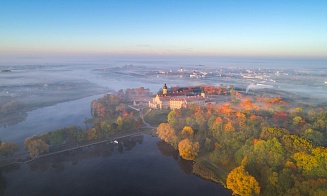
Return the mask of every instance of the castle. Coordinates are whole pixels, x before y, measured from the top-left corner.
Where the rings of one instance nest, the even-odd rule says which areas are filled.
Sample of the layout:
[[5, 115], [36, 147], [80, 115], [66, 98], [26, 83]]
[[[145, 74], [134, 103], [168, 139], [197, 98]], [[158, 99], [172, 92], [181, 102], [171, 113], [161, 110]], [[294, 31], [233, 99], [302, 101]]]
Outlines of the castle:
[[195, 104], [201, 106], [205, 106], [205, 95], [204, 93], [192, 95], [191, 96], [186, 94], [187, 93], [179, 92], [168, 92], [168, 88], [165, 82], [163, 89], [162, 94], [157, 94], [155, 98], [152, 99], [152, 101], [149, 101], [149, 107], [155, 109], [169, 109], [167, 108], [173, 109], [187, 108], [190, 104]]

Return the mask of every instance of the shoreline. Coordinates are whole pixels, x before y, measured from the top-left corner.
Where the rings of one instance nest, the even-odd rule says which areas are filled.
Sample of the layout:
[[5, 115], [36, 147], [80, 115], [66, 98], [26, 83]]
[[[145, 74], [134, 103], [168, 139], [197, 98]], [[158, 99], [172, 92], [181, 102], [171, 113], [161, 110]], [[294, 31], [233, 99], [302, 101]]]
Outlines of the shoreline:
[[[30, 162], [37, 159], [42, 158], [53, 155], [78, 149], [94, 145], [100, 144], [106, 142], [111, 142], [111, 141], [123, 138], [140, 134], [146, 134], [141, 131], [142, 130], [139, 130], [135, 131], [128, 131], [118, 134], [111, 136], [102, 140], [95, 140], [89, 143], [87, 142], [81, 145], [77, 144], [77, 146], [73, 146], [65, 149], [63, 149], [56, 151], [42, 154], [36, 157], [32, 158], [27, 154], [29, 153], [20, 154], [10, 157], [8, 163], [10, 160], [11, 159], [15, 159], [17, 160], [3, 165], [1, 163], [0, 165], [0, 169], [4, 167], [7, 167], [16, 164], [21, 164]], [[18, 161], [22, 158], [26, 158], [25, 159], [24, 161]], [[0, 161], [5, 161], [6, 159], [7, 158], [3, 159]]]

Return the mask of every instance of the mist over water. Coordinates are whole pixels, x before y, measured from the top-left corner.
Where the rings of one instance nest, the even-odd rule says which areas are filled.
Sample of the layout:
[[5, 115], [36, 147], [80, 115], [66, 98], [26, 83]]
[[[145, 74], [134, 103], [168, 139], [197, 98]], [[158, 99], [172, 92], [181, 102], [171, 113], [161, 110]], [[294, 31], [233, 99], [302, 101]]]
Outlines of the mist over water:
[[[16, 142], [21, 148], [19, 153], [23, 152], [23, 145], [25, 138], [73, 125], [86, 127], [84, 120], [91, 117], [90, 110], [91, 101], [113, 91], [117, 91], [121, 89], [145, 87], [149, 89], [155, 95], [165, 82], [170, 87], [175, 86], [218, 85], [231, 85], [245, 92], [250, 85], [249, 93], [255, 93], [260, 90], [269, 92], [266, 87], [270, 89], [286, 93], [281, 94], [297, 100], [313, 104], [325, 104], [327, 97], [327, 65], [325, 60], [303, 59], [293, 60], [279, 59], [254, 59], [206, 58], [136, 59], [102, 59], [95, 61], [78, 62], [74, 61], [67, 63], [17, 65], [0, 65], [0, 107], [10, 103], [19, 103], [14, 112], [0, 116], [0, 137], [2, 141]], [[26, 190], [33, 195], [43, 193], [47, 190], [52, 190], [54, 194], [72, 194], [76, 188], [78, 194], [103, 194], [108, 192], [113, 194], [168, 195], [174, 194], [179, 195], [186, 193], [200, 195], [205, 193], [209, 195], [217, 193], [226, 194], [226, 190], [221, 186], [201, 179], [191, 174], [186, 163], [182, 162], [177, 153], [172, 153], [166, 160], [160, 154], [167, 156], [167, 152], [163, 152], [158, 143], [159, 139], [144, 135], [144, 143], [132, 146], [133, 150], [121, 153], [122, 147], [113, 150], [109, 145], [96, 146], [84, 149], [80, 152], [66, 153], [29, 164], [23, 164], [12, 171], [4, 171], [1, 177], [5, 178], [5, 186], [8, 195], [16, 193], [17, 189], [21, 191]], [[93, 190], [87, 187], [95, 187]], [[62, 186], [66, 188], [61, 191]]]

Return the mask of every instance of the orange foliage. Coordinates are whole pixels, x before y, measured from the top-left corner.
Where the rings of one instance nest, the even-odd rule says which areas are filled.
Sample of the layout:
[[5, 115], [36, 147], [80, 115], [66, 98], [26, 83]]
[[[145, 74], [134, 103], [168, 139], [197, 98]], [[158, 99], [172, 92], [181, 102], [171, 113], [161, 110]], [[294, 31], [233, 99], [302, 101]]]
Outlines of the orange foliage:
[[217, 142], [214, 143], [214, 148], [216, 149], [220, 147], [220, 144]]
[[242, 94], [237, 91], [235, 91], [235, 93], [236, 97], [241, 98], [242, 98]]
[[197, 106], [195, 109], [194, 114], [194, 116], [201, 114], [204, 114], [203, 109], [202, 111], [201, 106]]
[[207, 114], [210, 115], [212, 114], [213, 104], [209, 103], [210, 104], [206, 104]]
[[211, 95], [219, 95], [223, 93], [225, 94], [226, 93], [226, 89], [222, 89], [221, 87], [209, 86], [204, 86], [203, 90], [204, 92], [205, 93]]
[[253, 103], [249, 100], [248, 99], [244, 100], [244, 101], [240, 103], [240, 106], [247, 110], [257, 110], [260, 108], [255, 104]]
[[98, 102], [93, 102], [92, 104], [94, 109], [95, 109], [97, 116], [101, 117], [102, 118], [106, 117], [105, 116], [105, 106], [102, 104]]
[[255, 139], [257, 138], [253, 139], [253, 144], [255, 144], [259, 141], [261, 140], [259, 139]]
[[227, 105], [223, 105], [220, 110], [221, 110], [221, 113], [228, 115], [232, 115], [230, 114], [234, 111]]
[[223, 122], [222, 118], [218, 116], [215, 121], [214, 124], [215, 125], [219, 124]]
[[231, 132], [235, 131], [235, 129], [232, 124], [230, 120], [228, 123], [224, 125], [225, 131], [230, 132]]
[[266, 106], [267, 106], [279, 104], [286, 104], [286, 103], [283, 99], [279, 97], [274, 97], [276, 98], [271, 98], [267, 99], [266, 104], [265, 102]]
[[200, 145], [199, 146], [199, 142], [192, 143], [189, 139], [183, 139], [178, 145], [178, 149], [180, 154], [183, 159], [190, 160], [194, 160], [198, 154]]

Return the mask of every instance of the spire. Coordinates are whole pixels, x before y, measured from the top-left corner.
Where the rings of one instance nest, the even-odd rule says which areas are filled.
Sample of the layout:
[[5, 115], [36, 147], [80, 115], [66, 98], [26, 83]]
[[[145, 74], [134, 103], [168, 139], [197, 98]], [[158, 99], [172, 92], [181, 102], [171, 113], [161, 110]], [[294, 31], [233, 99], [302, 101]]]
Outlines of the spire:
[[167, 86], [165, 82], [163, 89], [163, 94], [166, 95], [167, 93]]

